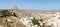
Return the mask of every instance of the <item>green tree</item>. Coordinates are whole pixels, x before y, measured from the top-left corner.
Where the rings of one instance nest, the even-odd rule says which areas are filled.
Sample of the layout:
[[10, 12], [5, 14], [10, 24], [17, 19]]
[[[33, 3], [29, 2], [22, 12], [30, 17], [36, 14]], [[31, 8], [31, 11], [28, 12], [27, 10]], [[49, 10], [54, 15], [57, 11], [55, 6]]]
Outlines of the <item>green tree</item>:
[[[0, 13], [2, 13], [2, 16], [0, 16], [0, 17], [6, 17], [6, 16], [14, 16], [14, 17], [17, 17], [16, 14], [12, 12], [12, 13], [10, 11], [7, 10], [1, 10]], [[13, 14], [12, 14], [13, 13]]]
[[36, 18], [35, 20], [35, 16], [32, 20], [32, 22], [35, 26], [37, 23], [38, 27], [40, 24]]
[[10, 16], [10, 12], [7, 10], [1, 10], [0, 13], [2, 13], [2, 16], [0, 16], [1, 17], [3, 17]]

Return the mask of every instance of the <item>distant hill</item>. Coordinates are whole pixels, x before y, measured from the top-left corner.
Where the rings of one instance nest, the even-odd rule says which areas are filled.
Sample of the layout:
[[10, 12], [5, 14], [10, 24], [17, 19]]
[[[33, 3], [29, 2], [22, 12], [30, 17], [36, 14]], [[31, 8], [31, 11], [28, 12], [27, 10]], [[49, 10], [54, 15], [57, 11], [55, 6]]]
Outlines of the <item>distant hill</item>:
[[60, 12], [60, 10], [40, 10], [36, 9], [38, 10], [31, 9], [28, 9], [24, 11], [33, 12], [43, 13], [50, 12]]

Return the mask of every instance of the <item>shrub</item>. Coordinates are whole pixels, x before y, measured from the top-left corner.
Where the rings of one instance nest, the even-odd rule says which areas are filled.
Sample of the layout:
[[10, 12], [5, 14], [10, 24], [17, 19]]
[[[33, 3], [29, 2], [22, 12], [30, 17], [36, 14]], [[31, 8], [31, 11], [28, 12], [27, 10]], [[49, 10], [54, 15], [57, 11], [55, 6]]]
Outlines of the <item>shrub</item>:
[[14, 16], [16, 17], [18, 16], [14, 13], [10, 15]]
[[11, 14], [11, 12], [7, 10], [1, 10], [0, 13], [2, 13], [2, 16], [0, 16], [1, 17], [12, 16], [13, 16], [17, 17], [15, 13]]
[[37, 19], [35, 19], [35, 16], [32, 20], [32, 22], [35, 26], [37, 24], [39, 27], [39, 23]]

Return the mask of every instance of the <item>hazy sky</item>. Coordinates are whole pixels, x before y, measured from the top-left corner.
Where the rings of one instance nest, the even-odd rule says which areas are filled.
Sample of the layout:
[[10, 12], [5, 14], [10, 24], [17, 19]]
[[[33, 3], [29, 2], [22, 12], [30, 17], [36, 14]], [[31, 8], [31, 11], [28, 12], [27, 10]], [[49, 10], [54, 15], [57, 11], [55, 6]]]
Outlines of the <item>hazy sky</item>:
[[17, 6], [18, 8], [25, 9], [34, 9], [47, 10], [60, 10], [60, 0], [0, 0], [0, 7], [1, 9], [6, 8], [4, 9], [9, 8], [11, 8], [13, 6]]

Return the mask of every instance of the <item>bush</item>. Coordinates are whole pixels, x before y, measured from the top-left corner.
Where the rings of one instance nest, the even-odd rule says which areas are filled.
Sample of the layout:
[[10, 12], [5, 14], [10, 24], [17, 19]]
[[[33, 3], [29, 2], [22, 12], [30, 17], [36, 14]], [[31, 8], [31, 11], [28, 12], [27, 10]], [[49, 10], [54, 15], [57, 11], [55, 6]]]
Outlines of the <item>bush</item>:
[[35, 19], [35, 16], [32, 20], [32, 22], [35, 26], [37, 24], [39, 27], [39, 23], [37, 19]]
[[1, 10], [0, 13], [2, 13], [2, 16], [0, 16], [1, 17], [12, 16], [17, 17], [15, 13], [11, 14], [11, 12], [7, 10]]
[[10, 15], [14, 16], [16, 17], [18, 16], [14, 13]]
[[41, 22], [43, 22], [43, 19], [40, 19]]

